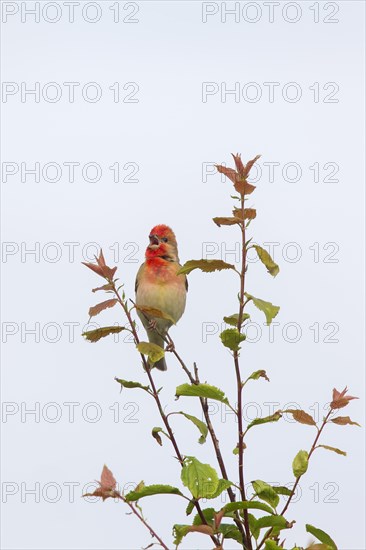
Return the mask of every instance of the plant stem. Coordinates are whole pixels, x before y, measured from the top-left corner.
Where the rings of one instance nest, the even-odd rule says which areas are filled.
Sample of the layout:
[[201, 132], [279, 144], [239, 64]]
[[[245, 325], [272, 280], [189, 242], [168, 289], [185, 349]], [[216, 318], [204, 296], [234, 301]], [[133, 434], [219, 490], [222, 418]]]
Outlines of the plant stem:
[[[212, 442], [221, 473], [225, 480], [229, 480], [220, 447], [219, 442], [210, 417], [208, 408], [207, 399], [200, 397], [200, 402], [207, 426]], [[194, 376], [176, 350], [174, 345], [172, 352], [178, 360], [189, 379], [192, 384], [199, 384], [200, 382], [198, 374], [198, 369], [195, 362], [194, 365]], [[249, 549], [246, 535], [238, 512], [236, 512], [234, 520], [243, 538], [244, 547]], [[227, 487], [227, 492], [231, 502], [236, 502], [235, 494], [231, 487]], [[167, 342], [167, 339], [162, 335], [163, 339]], [[169, 337], [171, 343], [173, 343], [172, 339]]]
[[[166, 428], [175, 451], [176, 456], [182, 467], [184, 461], [168, 419], [164, 412], [151, 372], [151, 368], [144, 355], [140, 353], [144, 368], [149, 379], [152, 391], [152, 394], [154, 398], [160, 414]], [[124, 301], [122, 300], [116, 287], [114, 281], [107, 281], [113, 286], [113, 290], [119, 303], [121, 305], [130, 325], [131, 329], [136, 345], [140, 342], [133, 319], [132, 318], [129, 310]], [[194, 505], [203, 524], [208, 525], [206, 519], [198, 502], [199, 501], [195, 501]], [[217, 536], [211, 535], [211, 539], [217, 547], [219, 543]]]
[[[330, 409], [327, 414], [322, 423], [320, 428], [317, 428], [317, 434], [314, 441], [308, 454], [308, 462], [311, 456], [315, 450], [320, 436], [332, 412], [332, 409]], [[288, 498], [284, 507], [280, 514], [282, 517], [287, 510], [295, 493], [297, 487], [301, 479], [304, 474], [301, 474], [296, 480], [292, 489], [291, 493]], [[258, 546], [256, 550], [258, 550], [262, 547], [266, 540], [271, 534], [273, 528], [270, 528], [266, 533], [261, 541]]]
[[[244, 470], [244, 461], [243, 457], [244, 447], [243, 439], [244, 435], [243, 426], [243, 414], [242, 393], [243, 385], [241, 376], [238, 351], [234, 351], [234, 362], [237, 386], [237, 407], [238, 429], [238, 465], [239, 481], [242, 501], [246, 501]], [[242, 243], [241, 242], [242, 251], [240, 277], [239, 309], [237, 329], [240, 334], [242, 328], [243, 320], [245, 293], [246, 254], [244, 207], [244, 193], [241, 196], [241, 204], [242, 220], [240, 224]], [[248, 510], [244, 509], [244, 522], [247, 541], [249, 550], [252, 550], [252, 545], [249, 524]]]
[[[324, 419], [321, 426], [318, 430], [316, 437], [310, 450], [308, 454], [308, 460], [309, 460], [315, 449], [320, 436], [332, 412], [331, 408], [328, 413]], [[302, 475], [297, 478], [293, 488], [283, 509], [281, 513], [282, 516], [287, 510], [295, 493], [296, 489], [297, 486], [302, 476]]]
[[133, 506], [131, 502], [127, 501], [124, 497], [120, 495], [120, 497], [130, 508], [134, 515], [136, 515], [138, 518], [144, 525], [149, 531], [152, 537], [154, 537], [160, 544], [164, 550], [169, 550], [169, 548], [157, 534], [154, 530], [147, 522], [134, 506]]

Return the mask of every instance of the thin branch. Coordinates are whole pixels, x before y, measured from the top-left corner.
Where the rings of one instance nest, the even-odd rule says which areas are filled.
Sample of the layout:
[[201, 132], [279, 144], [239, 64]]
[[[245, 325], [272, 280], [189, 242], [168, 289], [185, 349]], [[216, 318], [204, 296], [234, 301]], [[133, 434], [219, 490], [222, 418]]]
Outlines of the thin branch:
[[[200, 397], [199, 399], [206, 423], [211, 439], [222, 476], [225, 480], [229, 481], [229, 479], [217, 436], [210, 418], [207, 401], [207, 399]], [[166, 344], [172, 348], [171, 351], [178, 361], [191, 383], [196, 385], [200, 383], [197, 366], [194, 362], [194, 376], [182, 358], [176, 350], [174, 343], [169, 334], [163, 334], [155, 327], [157, 334], [162, 337]], [[242, 522], [240, 518], [239, 512], [235, 512], [235, 516], [234, 520], [240, 532], [243, 539], [244, 547], [249, 549], [247, 541], [247, 537], [243, 528]], [[235, 502], [236, 498], [231, 486], [226, 489], [231, 502]], [[143, 312], [144, 316], [148, 322], [149, 320], [148, 316]]]
[[165, 550], [169, 550], [169, 548], [163, 541], [156, 532], [147, 522], [143, 517], [133, 505], [132, 503], [128, 501], [121, 495], [119, 495], [119, 498], [124, 501], [123, 502], [127, 504], [133, 513], [144, 525], [149, 531], [152, 537], [153, 537], [160, 543], [161, 547]]
[[[241, 491], [241, 499], [246, 502], [245, 482], [244, 475], [244, 444], [243, 440], [244, 436], [243, 427], [243, 412], [242, 395], [243, 385], [241, 376], [238, 351], [234, 351], [234, 362], [237, 386], [237, 407], [238, 429], [238, 462], [239, 480]], [[244, 193], [241, 196], [241, 204], [242, 220], [240, 224], [242, 241], [241, 246], [242, 253], [241, 262], [240, 282], [239, 305], [239, 309], [237, 329], [240, 334], [242, 330], [245, 301], [245, 285], [246, 261], [245, 221], [244, 218]], [[252, 546], [249, 522], [248, 509], [243, 510], [244, 518], [244, 523], [249, 550], [252, 550]]]
[[[152, 391], [152, 395], [154, 398], [160, 414], [168, 433], [175, 452], [176, 456], [182, 467], [184, 461], [168, 419], [165, 413], [158, 394], [151, 371], [151, 368], [144, 355], [140, 353], [140, 356], [151, 386]], [[136, 329], [135, 324], [125, 303], [121, 298], [117, 289], [114, 281], [109, 280], [108, 282], [113, 286], [113, 290], [120, 305], [121, 305], [130, 325], [136, 346], [140, 341]], [[203, 524], [208, 525], [208, 524], [200, 506], [197, 500], [194, 504], [198, 514]], [[217, 547], [219, 543], [217, 537], [213, 535], [209, 536]]]
[[[311, 448], [308, 454], [308, 461], [315, 450], [320, 436], [332, 412], [331, 408], [328, 413], [324, 419], [322, 424], [320, 428], [319, 427], [318, 432]], [[295, 493], [296, 489], [297, 486], [302, 476], [302, 475], [297, 478], [297, 479], [285, 505], [281, 513], [282, 516], [287, 510]]]

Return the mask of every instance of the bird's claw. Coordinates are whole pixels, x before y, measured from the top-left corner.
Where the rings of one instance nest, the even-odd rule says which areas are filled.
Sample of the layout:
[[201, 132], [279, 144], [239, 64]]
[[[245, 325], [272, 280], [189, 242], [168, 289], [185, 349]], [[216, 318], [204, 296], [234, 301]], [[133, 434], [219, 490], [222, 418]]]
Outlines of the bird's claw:
[[166, 346], [165, 350], [169, 352], [173, 352], [175, 350], [175, 346], [173, 342], [171, 342]]
[[155, 319], [151, 319], [149, 322], [148, 327], [151, 330], [156, 330], [157, 326], [157, 321]]

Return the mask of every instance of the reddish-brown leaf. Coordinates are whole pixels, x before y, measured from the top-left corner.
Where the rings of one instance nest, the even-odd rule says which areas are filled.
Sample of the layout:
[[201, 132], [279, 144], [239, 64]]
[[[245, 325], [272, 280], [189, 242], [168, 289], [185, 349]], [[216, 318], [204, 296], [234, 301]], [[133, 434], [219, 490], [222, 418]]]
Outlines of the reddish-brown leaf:
[[108, 308], [110, 308], [114, 306], [118, 301], [117, 299], [110, 299], [89, 308], [89, 317], [93, 317], [97, 315], [102, 311]]
[[234, 184], [236, 191], [242, 195], [249, 195], [254, 191], [255, 187], [247, 182], [247, 178], [251, 169], [253, 165], [260, 157], [258, 154], [254, 159], [250, 160], [245, 166], [242, 162], [240, 154], [234, 155], [233, 156], [237, 171], [222, 165], [216, 165], [217, 170], [222, 173], [231, 180]]
[[334, 387], [333, 392], [333, 399], [330, 405], [332, 409], [339, 409], [345, 407], [350, 401], [354, 399], [358, 399], [358, 397], [348, 396], [346, 394], [348, 390], [347, 386], [342, 392], [338, 392]]
[[217, 531], [220, 525], [225, 512], [224, 509], [221, 509], [219, 512], [215, 513], [214, 518], [215, 531], [216, 529]]
[[244, 219], [243, 212], [241, 208], [238, 208], [234, 207], [232, 211], [234, 218], [237, 218], [241, 220], [242, 222]]
[[105, 267], [106, 266], [105, 259], [101, 248], [100, 253], [98, 258], [96, 258], [98, 263], [101, 267]]
[[282, 412], [291, 413], [294, 419], [298, 422], [302, 424], [311, 425], [315, 426], [316, 424], [312, 416], [302, 410], [300, 410], [290, 409]]
[[85, 497], [90, 496], [97, 497], [102, 497], [103, 501], [109, 498], [122, 498], [118, 491], [116, 491], [116, 481], [112, 473], [105, 464], [101, 475], [101, 480], [97, 482], [101, 485], [92, 493], [87, 493], [82, 496]]
[[222, 165], [216, 165], [216, 167], [219, 173], [223, 173], [226, 177], [228, 177], [234, 184], [238, 176], [237, 172], [234, 169], [226, 167]]
[[191, 525], [193, 526], [189, 526], [188, 532], [198, 532], [203, 534], [212, 535], [214, 534], [214, 532], [211, 526], [207, 525]]
[[108, 498], [122, 498], [119, 492], [114, 490], [104, 490], [99, 487], [92, 493], [87, 493], [81, 496], [86, 497], [101, 497], [104, 501]]
[[244, 210], [244, 219], [252, 219], [256, 218], [256, 209], [251, 208], [247, 208], [245, 209]]
[[111, 268], [107, 266], [103, 266], [102, 269], [104, 276], [109, 280], [113, 280], [114, 275], [117, 269], [117, 267]]
[[246, 175], [245, 174], [245, 167], [241, 159], [241, 156], [238, 152], [236, 155], [232, 154], [235, 164], [237, 172], [242, 176]]
[[241, 221], [239, 218], [235, 217], [217, 217], [213, 218], [213, 220], [216, 225], [220, 227], [222, 225], [230, 226], [236, 224], [240, 223]]
[[116, 488], [116, 481], [112, 473], [106, 465], [105, 464], [102, 471], [100, 483], [101, 489], [107, 489], [111, 490]]
[[252, 160], [248, 161], [246, 165], [245, 166], [244, 174], [243, 174], [245, 178], [247, 178], [251, 169], [255, 162], [259, 159], [261, 155], [256, 155]]
[[338, 417], [331, 419], [332, 422], [338, 425], [356, 425], [360, 427], [360, 424], [351, 420], [349, 416], [343, 416], [345, 417], [339, 416], [341, 417]]
[[103, 285], [103, 286], [92, 289], [93, 294], [94, 293], [100, 290], [106, 290], [104, 291], [113, 290], [113, 285], [109, 284]]
[[103, 277], [105, 277], [103, 270], [101, 269], [99, 265], [94, 264], [85, 262], [82, 262], [83, 266], [84, 265], [99, 275]]
[[117, 267], [111, 268], [106, 265], [104, 256], [102, 250], [100, 250], [100, 252], [99, 257], [95, 257], [97, 264], [93, 264], [84, 262], [81, 262], [99, 275], [109, 280], [113, 280], [113, 277], [117, 269]]
[[248, 195], [252, 193], [255, 189], [256, 188], [255, 186], [250, 184], [244, 179], [238, 178], [234, 184], [236, 191], [242, 195]]

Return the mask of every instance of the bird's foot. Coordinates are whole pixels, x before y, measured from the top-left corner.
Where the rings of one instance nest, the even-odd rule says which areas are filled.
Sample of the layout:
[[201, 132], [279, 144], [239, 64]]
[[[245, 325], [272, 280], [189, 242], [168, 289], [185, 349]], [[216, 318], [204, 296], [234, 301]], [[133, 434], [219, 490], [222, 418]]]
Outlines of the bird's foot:
[[148, 327], [150, 330], [154, 330], [154, 332], [157, 328], [157, 321], [155, 319], [151, 319], [149, 322]]
[[170, 342], [169, 342], [165, 349], [165, 350], [169, 352], [173, 352], [175, 350], [175, 346], [173, 341], [172, 341]]

